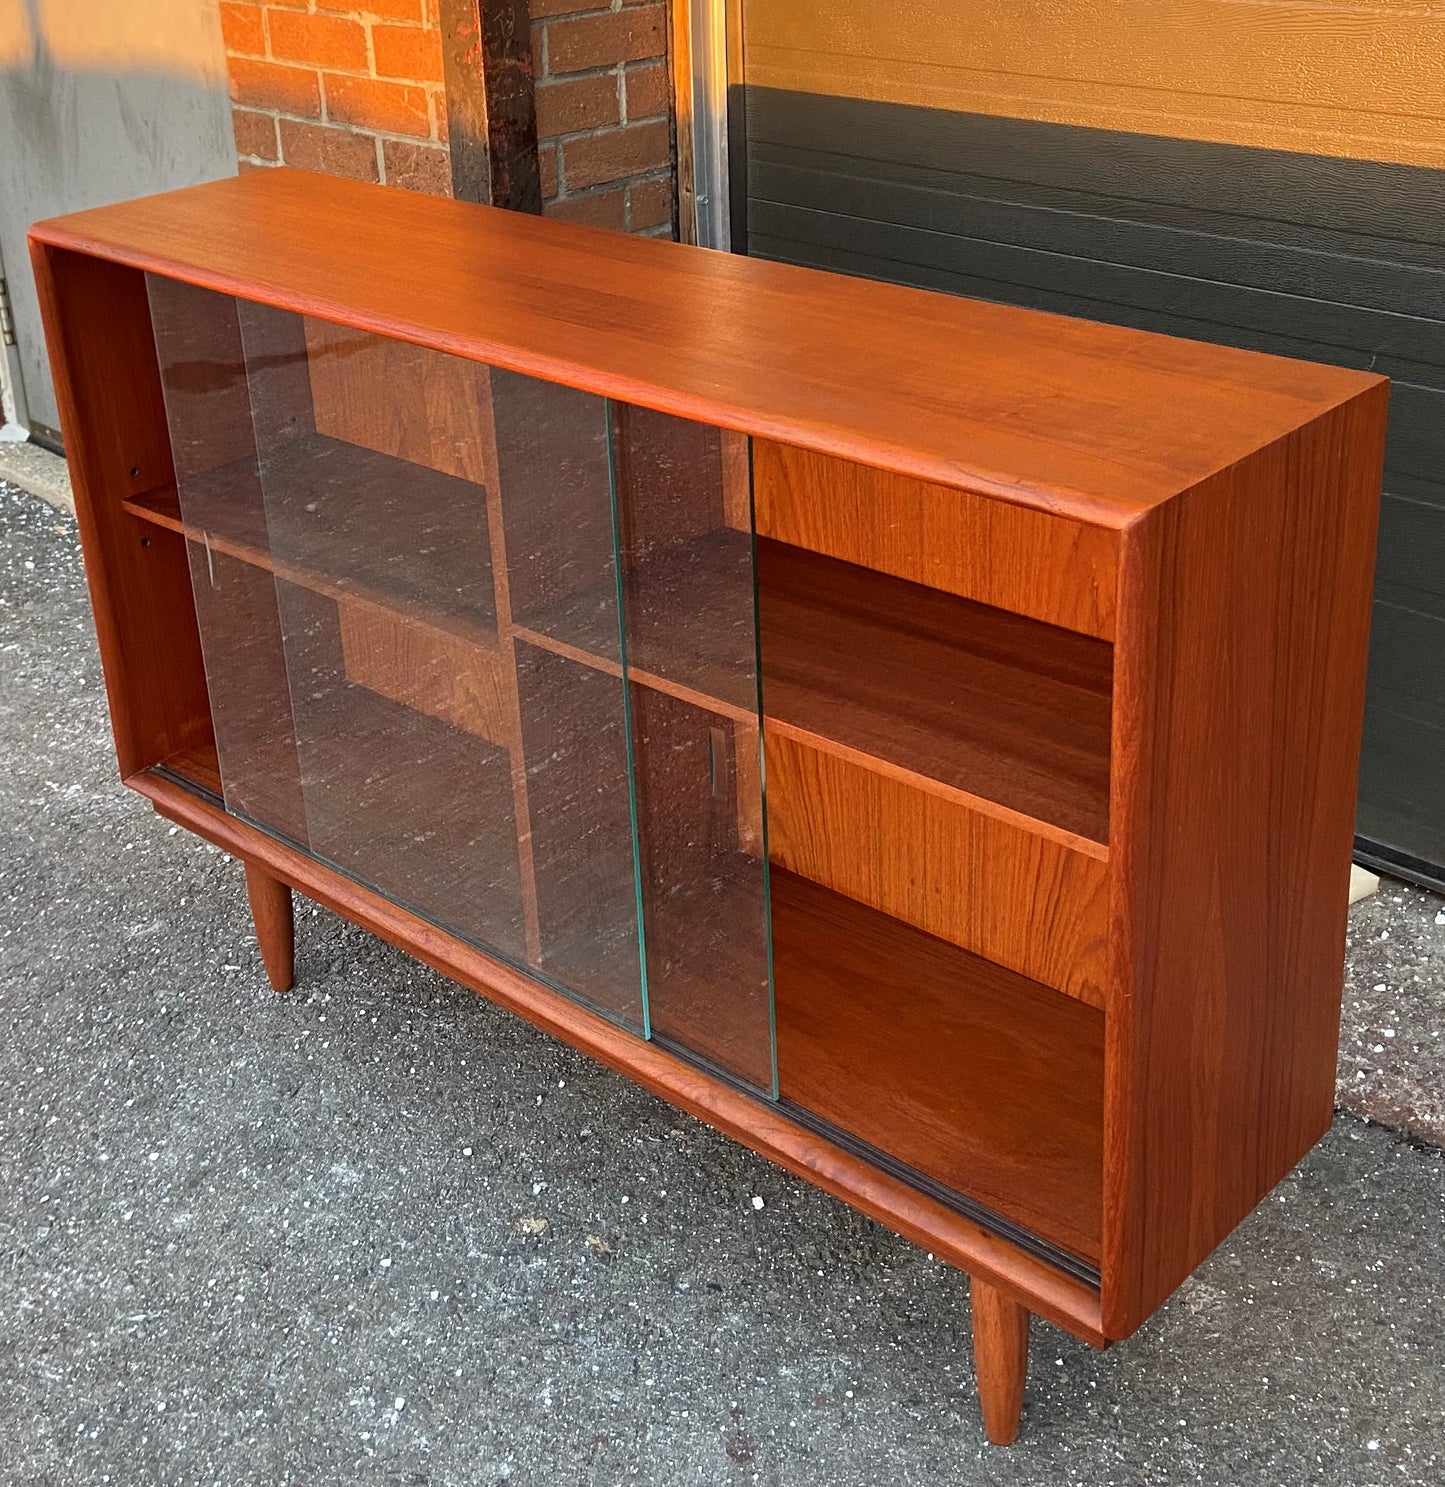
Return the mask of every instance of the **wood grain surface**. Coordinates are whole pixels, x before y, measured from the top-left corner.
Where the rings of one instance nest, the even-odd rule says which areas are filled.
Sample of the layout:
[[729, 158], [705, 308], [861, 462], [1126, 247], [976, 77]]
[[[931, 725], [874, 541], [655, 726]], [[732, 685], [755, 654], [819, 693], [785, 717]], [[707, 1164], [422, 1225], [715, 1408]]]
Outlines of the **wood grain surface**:
[[1367, 375], [837, 276], [283, 169], [260, 172], [42, 223], [31, 230], [35, 242], [83, 251], [673, 413], [1106, 526], [1119, 526], [1371, 384]]
[[469, 362], [409, 343], [369, 335], [324, 321], [307, 319], [304, 329], [315, 430], [324, 435], [478, 484], [485, 480], [481, 453], [484, 423], [491, 415], [487, 375]]
[[1110, 1001], [1105, 1169], [1104, 1323], [1111, 1336], [1125, 1336], [1140, 1324], [1327, 1129], [1331, 1120], [1376, 515], [1383, 447], [1385, 389], [1379, 387], [1171, 504], [1126, 538], [1118, 648], [1110, 933], [1117, 1000]]
[[757, 545], [759, 636], [763, 666], [763, 709], [770, 724], [810, 743], [923, 777], [923, 789], [938, 785], [965, 792], [1065, 841], [1083, 838], [1101, 850], [1107, 844], [1112, 649], [1107, 643], [764, 538]]
[[1101, 1245], [1104, 1014], [792, 874], [774, 870], [772, 886], [779, 1093], [790, 1101], [1096, 1265]]
[[259, 950], [272, 988], [279, 993], [290, 991], [294, 984], [294, 917], [291, 888], [255, 864], [248, 861], [245, 865], [245, 883]]
[[753, 479], [757, 534], [1093, 636], [1112, 640], [1117, 579], [1117, 536], [1107, 530], [761, 439], [753, 441]]
[[347, 599], [337, 604], [340, 640], [347, 674], [352, 681], [507, 749], [515, 745], [515, 723], [505, 671], [509, 664], [499, 649], [484, 647], [438, 627], [400, 619], [392, 609], [366, 601]]
[[975, 1367], [986, 1436], [994, 1446], [1008, 1446], [1016, 1439], [1024, 1400], [1028, 1356], [1029, 1312], [1005, 1291], [976, 1279], [970, 1287]]
[[77, 512], [119, 766], [123, 777], [211, 738], [204, 669], [190, 589], [185, 542], [179, 535], [159, 533], [124, 510], [123, 500], [173, 484], [174, 473], [143, 275], [131, 269], [34, 243], [32, 256], [77, 504]]
[[1108, 885], [1106, 864], [1097, 857], [980, 810], [961, 800], [882, 773], [867, 760], [855, 760], [799, 742], [774, 728], [765, 734], [769, 849], [776, 864], [1095, 1006], [1104, 1006], [1108, 973]]

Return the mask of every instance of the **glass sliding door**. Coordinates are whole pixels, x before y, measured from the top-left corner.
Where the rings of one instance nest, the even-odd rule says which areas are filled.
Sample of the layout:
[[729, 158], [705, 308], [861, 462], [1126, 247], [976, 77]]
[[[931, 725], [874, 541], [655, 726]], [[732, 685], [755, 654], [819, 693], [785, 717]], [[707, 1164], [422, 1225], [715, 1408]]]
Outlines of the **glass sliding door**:
[[748, 440], [716, 428], [620, 403], [613, 406], [613, 438], [622, 579], [623, 625], [630, 704], [649, 1006], [654, 1034], [767, 1091], [774, 1087], [767, 869], [762, 791], [758, 645]]
[[225, 807], [446, 929], [485, 948], [626, 1026], [771, 1094], [775, 1090], [748, 443], [708, 427], [387, 338], [152, 277], [149, 288], [176, 466], [175, 521], [187, 537]]

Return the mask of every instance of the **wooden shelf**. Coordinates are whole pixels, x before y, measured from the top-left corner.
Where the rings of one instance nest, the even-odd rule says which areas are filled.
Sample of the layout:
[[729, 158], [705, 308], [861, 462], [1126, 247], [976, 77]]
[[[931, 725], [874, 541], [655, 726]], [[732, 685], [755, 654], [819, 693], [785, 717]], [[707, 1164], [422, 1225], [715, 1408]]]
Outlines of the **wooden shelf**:
[[[749, 534], [721, 528], [655, 554], [625, 572], [624, 587], [629, 674], [633, 681], [739, 720], [757, 719], [757, 658], [753, 604], [752, 540]], [[535, 613], [517, 616], [516, 632], [531, 643], [620, 676], [617, 583], [612, 573]]]
[[1113, 648], [1109, 643], [773, 541], [758, 540], [758, 571], [764, 710], [768, 726], [824, 751], [881, 762], [917, 777], [920, 783], [941, 785], [1100, 846], [1107, 845]]
[[417, 622], [490, 646], [496, 643], [496, 615], [484, 490], [473, 482], [314, 432], [267, 453], [264, 497], [257, 461], [249, 457], [186, 481], [184, 507], [173, 485], [132, 497], [122, 503], [130, 514], [333, 598], [368, 600]]
[[[762, 538], [756, 551], [765, 726], [830, 752], [871, 759], [915, 777], [923, 788], [939, 786], [1103, 849], [1108, 841], [1109, 745], [1113, 650], [1109, 643]], [[627, 579], [629, 673], [636, 682], [741, 720], [756, 717], [754, 642], [749, 604], [751, 543], [747, 535], [723, 529], [652, 558]], [[616, 584], [611, 575], [516, 625], [521, 638], [619, 676]]]
[[782, 1098], [860, 1138], [906, 1165], [1096, 1265], [1100, 1262], [1102, 1213], [1103, 1013], [794, 875], [774, 869], [771, 880], [779, 1088]]

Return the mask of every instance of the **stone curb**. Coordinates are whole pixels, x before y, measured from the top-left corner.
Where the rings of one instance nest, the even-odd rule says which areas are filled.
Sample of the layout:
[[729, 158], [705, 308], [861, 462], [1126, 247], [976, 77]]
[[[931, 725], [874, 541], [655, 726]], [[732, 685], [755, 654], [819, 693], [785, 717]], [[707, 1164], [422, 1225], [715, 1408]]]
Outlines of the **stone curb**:
[[67, 463], [63, 457], [30, 442], [2, 440], [0, 444], [0, 479], [18, 486], [61, 510], [74, 514], [75, 506]]

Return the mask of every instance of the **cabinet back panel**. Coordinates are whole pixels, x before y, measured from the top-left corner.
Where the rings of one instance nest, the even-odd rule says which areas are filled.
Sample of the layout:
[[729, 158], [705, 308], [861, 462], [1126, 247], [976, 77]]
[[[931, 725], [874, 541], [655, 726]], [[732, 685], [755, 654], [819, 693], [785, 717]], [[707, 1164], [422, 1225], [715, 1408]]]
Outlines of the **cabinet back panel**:
[[1103, 639], [1113, 639], [1117, 564], [1117, 534], [1113, 531], [767, 440], [755, 440], [752, 454], [757, 534]]
[[776, 864], [1097, 1007], [1104, 1004], [1106, 971], [1107, 863], [1028, 830], [838, 756], [768, 732], [766, 751], [770, 857]]

